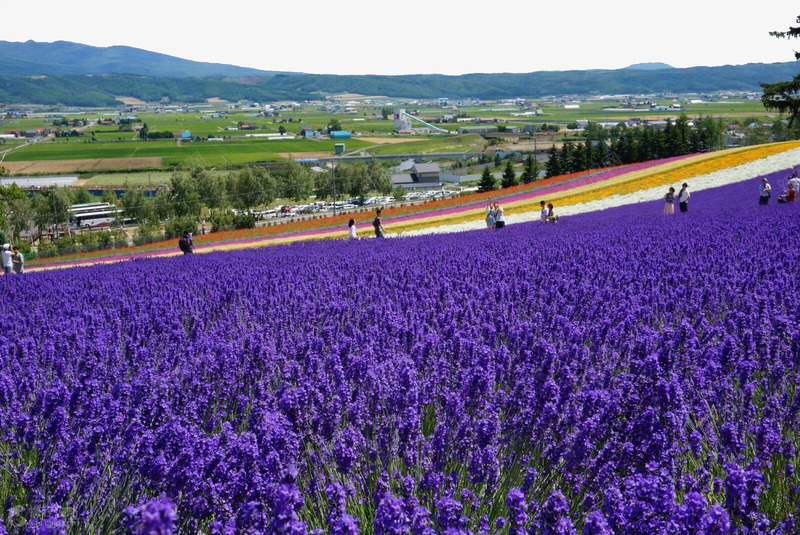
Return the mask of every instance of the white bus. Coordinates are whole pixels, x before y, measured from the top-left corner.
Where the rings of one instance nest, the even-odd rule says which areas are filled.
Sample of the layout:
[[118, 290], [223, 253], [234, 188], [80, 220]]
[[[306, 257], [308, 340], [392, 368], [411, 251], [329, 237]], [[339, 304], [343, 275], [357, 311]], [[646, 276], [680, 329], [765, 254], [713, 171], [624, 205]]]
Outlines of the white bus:
[[97, 202], [93, 203], [89, 203], [77, 204], [70, 206], [68, 210], [71, 215], [107, 210], [112, 208], [111, 204], [104, 202]]
[[105, 228], [109, 228], [115, 225], [115, 223], [129, 224], [135, 222], [130, 218], [122, 218], [122, 210], [114, 209], [104, 210], [80, 213], [73, 216], [73, 223], [76, 227], [84, 229]]

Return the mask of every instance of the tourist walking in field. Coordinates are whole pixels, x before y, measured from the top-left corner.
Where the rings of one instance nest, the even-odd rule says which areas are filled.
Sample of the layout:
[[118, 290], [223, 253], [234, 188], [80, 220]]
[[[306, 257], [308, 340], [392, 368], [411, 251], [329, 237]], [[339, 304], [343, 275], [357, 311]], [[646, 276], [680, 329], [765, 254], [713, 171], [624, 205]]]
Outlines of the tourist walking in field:
[[499, 204], [495, 202], [494, 205], [495, 206], [494, 213], [495, 229], [500, 229], [504, 228], [505, 224], [503, 208]]
[[548, 222], [555, 223], [558, 221], [558, 217], [555, 213], [554, 211], [554, 207], [552, 203], [548, 203], [547, 206], [548, 210], [548, 214], [547, 218]]
[[494, 202], [490, 200], [486, 207], [486, 224], [488, 229], [492, 229], [495, 228]]
[[12, 249], [13, 254], [12, 255], [13, 270], [15, 274], [22, 274], [24, 270], [24, 255], [20, 251], [18, 247], [14, 246]]
[[540, 219], [542, 223], [546, 223], [548, 219], [549, 215], [549, 210], [544, 200], [543, 200], [541, 201], [540, 202]]
[[691, 196], [688, 190], [688, 183], [683, 183], [680, 191], [678, 195], [678, 199], [680, 212], [685, 213], [688, 211], [688, 202]]
[[382, 227], [382, 223], [381, 219], [382, 209], [378, 208], [376, 211], [376, 216], [374, 219], [372, 224], [375, 232], [376, 238], [384, 238], [384, 228]]
[[797, 192], [792, 183], [790, 182], [788, 185], [787, 190], [780, 195], [778, 199], [778, 203], [795, 203], [796, 199]]
[[358, 239], [357, 232], [354, 219], [350, 219], [348, 223], [349, 230], [348, 235], [348, 239]]
[[0, 251], [0, 257], [2, 260], [2, 265], [4, 274], [11, 274], [13, 265], [11, 247], [10, 249], [10, 244], [7, 243], [2, 245], [2, 251]]
[[666, 215], [670, 215], [674, 214], [675, 191], [675, 187], [670, 187], [667, 193], [664, 198], [665, 202], [663, 213]]
[[179, 240], [178, 244], [180, 249], [184, 254], [184, 255], [193, 253], [193, 240], [191, 234], [188, 230], [185, 230], [182, 236]]
[[768, 205], [768, 202], [771, 195], [771, 187], [766, 177], [763, 177], [761, 183], [759, 186], [759, 205], [765, 206]]

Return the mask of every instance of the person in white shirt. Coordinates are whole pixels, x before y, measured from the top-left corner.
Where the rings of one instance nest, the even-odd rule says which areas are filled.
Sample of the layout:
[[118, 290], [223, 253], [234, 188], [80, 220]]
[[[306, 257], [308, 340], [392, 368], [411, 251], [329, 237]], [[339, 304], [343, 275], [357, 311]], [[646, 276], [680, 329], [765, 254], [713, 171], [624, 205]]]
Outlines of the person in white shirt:
[[771, 196], [771, 187], [766, 177], [763, 177], [761, 182], [762, 182], [759, 186], [759, 205], [765, 206], [768, 205], [769, 199]]
[[543, 200], [541, 201], [540, 202], [540, 219], [542, 223], [546, 223], [548, 219], [549, 215], [549, 211], [544, 200]]
[[358, 239], [357, 232], [354, 219], [350, 219], [348, 224], [349, 228], [348, 239]]
[[10, 246], [11, 245], [7, 243], [2, 245], [2, 251], [0, 251], [0, 257], [2, 260], [2, 265], [4, 274], [11, 274], [13, 267], [12, 252]]
[[688, 210], [688, 202], [690, 198], [690, 194], [688, 191], [688, 183], [683, 183], [680, 191], [678, 195], [678, 199], [680, 212], [686, 213]]
[[797, 173], [798, 172], [793, 172], [793, 173], [790, 178], [787, 185], [791, 185], [795, 192], [800, 192], [800, 178], [798, 178]]

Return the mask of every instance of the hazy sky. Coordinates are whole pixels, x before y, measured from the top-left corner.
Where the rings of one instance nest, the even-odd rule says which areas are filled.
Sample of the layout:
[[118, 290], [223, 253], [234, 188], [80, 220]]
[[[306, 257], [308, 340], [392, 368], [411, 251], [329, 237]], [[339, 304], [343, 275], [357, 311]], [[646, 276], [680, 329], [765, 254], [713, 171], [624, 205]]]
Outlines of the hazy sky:
[[621, 67], [640, 62], [660, 61], [679, 67], [785, 61], [793, 60], [792, 49], [800, 49], [800, 41], [790, 42], [769, 37], [768, 31], [787, 28], [800, 13], [797, 1], [679, 0], [664, 2], [625, 0], [507, 0], [503, 1], [423, 0], [386, 1], [376, 0], [215, 1], [21, 0], [2, 0], [2, 39], [12, 41], [44, 41], [67, 40], [98, 46], [128, 45], [194, 60], [235, 64], [262, 69], [343, 74], [400, 74], [417, 73], [520, 72]]

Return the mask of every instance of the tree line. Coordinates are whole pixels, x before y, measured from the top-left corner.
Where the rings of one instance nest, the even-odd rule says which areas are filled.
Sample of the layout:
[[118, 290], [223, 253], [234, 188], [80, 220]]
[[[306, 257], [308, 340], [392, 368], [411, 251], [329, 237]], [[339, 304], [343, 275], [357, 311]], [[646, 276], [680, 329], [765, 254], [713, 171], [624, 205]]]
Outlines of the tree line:
[[706, 152], [722, 148], [724, 127], [723, 123], [708, 116], [697, 119], [693, 128], [685, 114], [681, 115], [674, 123], [668, 119], [663, 130], [647, 127], [627, 127], [624, 122], [610, 130], [604, 130], [593, 124], [588, 125], [584, 134], [586, 140], [582, 143], [565, 142], [561, 149], [551, 148], [549, 152], [546, 167], [546, 177], [622, 164], [627, 164], [694, 153]]
[[102, 200], [120, 209], [119, 219], [130, 218], [139, 222], [142, 240], [162, 238], [161, 227], [164, 221], [168, 221], [164, 228], [168, 237], [187, 229], [196, 229], [200, 220], [209, 220], [213, 231], [233, 227], [242, 228], [254, 226], [255, 220], [246, 214], [233, 215], [229, 209], [246, 212], [258, 207], [268, 206], [278, 199], [297, 202], [315, 195], [318, 200], [331, 199], [335, 189], [337, 196], [363, 197], [370, 192], [378, 192], [385, 195], [393, 192], [392, 182], [387, 168], [375, 159], [367, 163], [359, 162], [340, 163], [335, 168], [316, 172], [294, 161], [288, 162], [282, 170], [271, 174], [262, 166], [251, 166], [228, 172], [216, 172], [198, 165], [173, 173], [168, 186], [160, 188], [152, 195], [146, 188], [126, 185], [120, 199], [113, 190], [104, 190], [100, 200], [83, 188], [46, 187], [31, 195], [14, 184], [0, 187], [0, 240], [21, 243], [21, 236], [33, 229], [39, 229], [36, 237], [40, 242], [61, 240], [61, 244], [69, 242], [64, 236], [70, 234], [70, 205]]

